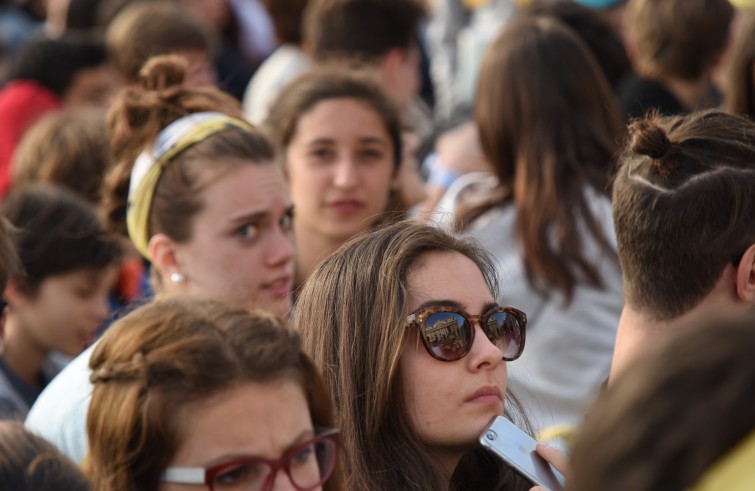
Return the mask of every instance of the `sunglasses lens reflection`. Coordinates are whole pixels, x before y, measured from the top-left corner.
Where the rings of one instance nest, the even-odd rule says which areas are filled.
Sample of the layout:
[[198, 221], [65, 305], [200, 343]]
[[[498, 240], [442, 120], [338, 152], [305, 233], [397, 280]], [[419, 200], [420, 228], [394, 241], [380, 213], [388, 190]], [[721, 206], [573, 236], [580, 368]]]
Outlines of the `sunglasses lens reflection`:
[[[425, 321], [425, 339], [433, 355], [437, 358], [450, 361], [457, 360], [464, 356], [470, 349], [473, 328], [467, 321], [462, 314], [454, 312], [438, 312], [429, 315]], [[513, 314], [502, 309], [489, 315], [482, 326], [483, 330], [490, 341], [500, 349], [504, 360], [510, 361], [516, 359], [521, 353], [523, 337], [523, 327]]]
[[441, 359], [448, 360], [455, 360], [461, 358], [468, 350], [471, 336], [467, 322], [460, 314], [453, 312], [441, 312], [430, 315], [425, 322], [425, 338], [434, 356]]
[[487, 336], [501, 351], [505, 360], [511, 360], [516, 359], [519, 355], [522, 342], [522, 327], [517, 319], [512, 315], [506, 312], [497, 312], [489, 317], [485, 327], [485, 331]]

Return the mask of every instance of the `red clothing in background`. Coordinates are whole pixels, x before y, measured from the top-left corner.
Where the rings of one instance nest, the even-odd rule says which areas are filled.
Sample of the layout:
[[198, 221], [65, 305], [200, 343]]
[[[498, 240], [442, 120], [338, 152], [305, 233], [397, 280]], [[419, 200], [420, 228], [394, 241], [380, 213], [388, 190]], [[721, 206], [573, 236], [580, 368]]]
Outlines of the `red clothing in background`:
[[60, 108], [62, 103], [53, 92], [36, 82], [29, 80], [17, 80], [9, 83], [0, 91], [0, 197], [4, 196], [8, 190], [10, 182], [10, 167], [15, 149], [25, 132], [44, 114]]

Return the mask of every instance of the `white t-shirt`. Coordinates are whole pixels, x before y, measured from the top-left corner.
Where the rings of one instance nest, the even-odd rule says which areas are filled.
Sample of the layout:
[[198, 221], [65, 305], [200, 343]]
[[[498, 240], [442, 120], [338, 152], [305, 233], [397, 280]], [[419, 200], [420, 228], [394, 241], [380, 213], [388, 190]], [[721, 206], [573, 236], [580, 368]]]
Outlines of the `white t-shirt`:
[[310, 67], [312, 62], [308, 56], [297, 47], [293, 45], [282, 45], [272, 55], [263, 62], [247, 86], [243, 99], [243, 109], [245, 117], [252, 123], [258, 125], [262, 124], [267, 117], [270, 107], [285, 85], [298, 75]]

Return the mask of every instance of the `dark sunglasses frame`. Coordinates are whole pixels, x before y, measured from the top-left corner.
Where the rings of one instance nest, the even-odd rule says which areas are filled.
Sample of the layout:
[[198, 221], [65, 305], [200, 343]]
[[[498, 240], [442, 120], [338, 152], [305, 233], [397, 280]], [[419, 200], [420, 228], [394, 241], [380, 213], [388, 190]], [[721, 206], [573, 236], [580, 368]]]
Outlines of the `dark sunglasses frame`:
[[[179, 484], [205, 484], [210, 491], [216, 491], [213, 483], [216, 477], [242, 464], [265, 464], [271, 471], [264, 481], [261, 491], [269, 491], [272, 487], [278, 473], [281, 469], [287, 474], [292, 485], [299, 491], [309, 491], [323, 485], [331, 476], [336, 466], [340, 444], [339, 433], [337, 429], [327, 429], [319, 432], [315, 437], [300, 443], [289, 449], [278, 459], [253, 458], [241, 459], [217, 465], [209, 468], [195, 467], [176, 467], [166, 469], [165, 473], [161, 482]], [[292, 459], [303, 449], [311, 445], [327, 441], [334, 445], [333, 460], [328, 468], [322, 471], [320, 481], [307, 487], [301, 487], [293, 480], [289, 468]], [[199, 473], [195, 476], [189, 477], [171, 476], [171, 473]]]
[[[450, 306], [431, 306], [419, 310], [409, 315], [406, 320], [406, 327], [416, 326], [426, 350], [432, 357], [440, 361], [452, 362], [464, 358], [469, 352], [474, 342], [475, 332], [475, 325], [479, 323], [489, 340], [495, 345], [497, 340], [492, 339], [488, 336], [485, 327], [489, 318], [498, 313], [502, 313], [512, 316], [519, 325], [521, 330], [520, 341], [517, 352], [513, 357], [507, 357], [502, 353], [502, 360], [507, 361], [513, 361], [521, 356], [525, 344], [527, 317], [525, 313], [513, 307], [495, 307], [480, 315], [472, 315], [459, 308]], [[427, 337], [427, 328], [426, 323], [430, 316], [440, 313], [454, 313], [460, 315], [467, 323], [469, 335], [468, 343], [458, 356], [449, 358], [435, 354]]]

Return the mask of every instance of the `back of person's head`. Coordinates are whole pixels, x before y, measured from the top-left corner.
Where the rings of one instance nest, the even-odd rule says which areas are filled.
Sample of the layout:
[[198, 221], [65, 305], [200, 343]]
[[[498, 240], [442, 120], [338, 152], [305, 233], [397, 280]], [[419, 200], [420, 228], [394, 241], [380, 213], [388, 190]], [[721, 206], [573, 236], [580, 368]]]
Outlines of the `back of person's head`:
[[[201, 191], [211, 177], [240, 165], [272, 163], [274, 155], [272, 145], [266, 137], [243, 121], [239, 102], [216, 88], [192, 88], [184, 85], [187, 67], [185, 62], [174, 56], [161, 56], [151, 60], [140, 72], [140, 86], [127, 88], [114, 103], [108, 118], [113, 168], [106, 179], [103, 202], [108, 223], [113, 231], [129, 236], [143, 255], [148, 258], [147, 246], [150, 236], [162, 232], [178, 243], [191, 239], [193, 217], [203, 208]], [[220, 130], [196, 137], [190, 144], [184, 140], [182, 149], [166, 162], [162, 162], [160, 179], [154, 184], [150, 203], [146, 204], [148, 212], [146, 222], [135, 228], [127, 226], [127, 208], [133, 169], [138, 156], [172, 123], [188, 115], [203, 112], [218, 112], [228, 116]], [[143, 185], [143, 180], [136, 187]]]
[[747, 116], [752, 119], [755, 117], [755, 18], [754, 17], [742, 27], [733, 51], [732, 57], [727, 76], [726, 106], [729, 111], [738, 114]]
[[538, 0], [529, 6], [526, 11], [531, 14], [553, 17], [574, 30], [587, 45], [595, 57], [611, 87], [616, 90], [623, 79], [632, 69], [620, 34], [616, 32], [606, 17], [596, 10], [569, 0], [552, 1], [548, 0]]
[[100, 8], [104, 0], [69, 0], [65, 14], [65, 30], [89, 30], [99, 28], [98, 17]]
[[311, 360], [300, 350], [298, 337], [277, 318], [262, 313], [232, 308], [215, 301], [178, 297], [167, 300], [159, 300], [138, 309], [117, 321], [97, 344], [90, 361], [91, 379], [94, 386], [87, 422], [89, 450], [84, 466], [96, 489], [103, 491], [139, 490], [156, 491], [161, 488], [160, 480], [190, 428], [182, 428], [177, 413], [187, 406], [212, 400], [216, 396], [247, 383], [274, 384], [292, 381], [304, 391], [313, 427], [332, 427], [333, 423], [329, 397], [317, 370]]
[[402, 159], [401, 120], [396, 106], [380, 87], [377, 81], [367, 73], [361, 73], [343, 66], [328, 64], [310, 70], [299, 76], [283, 89], [272, 106], [265, 123], [281, 152], [281, 156], [296, 135], [299, 119], [322, 102], [331, 100], [346, 99], [356, 100], [367, 105], [382, 121], [391, 140], [394, 164], [398, 168]]
[[274, 25], [278, 41], [282, 44], [288, 44], [301, 45], [303, 38], [303, 31], [304, 13], [309, 0], [264, 0], [264, 5], [272, 20]]
[[755, 241], [755, 123], [742, 117], [711, 110], [678, 117], [649, 116], [630, 125], [630, 140], [623, 151], [613, 186], [613, 211], [619, 254], [624, 280], [625, 302], [633, 308], [659, 320], [673, 319], [687, 312], [700, 303], [713, 289], [725, 268], [734, 263], [738, 267], [738, 259]]
[[195, 18], [187, 9], [181, 7], [178, 3], [165, 0], [153, 1], [139, 1], [128, 5], [119, 12], [106, 29], [106, 42], [108, 50], [120, 74], [128, 81], [137, 81], [140, 70], [149, 58], [158, 55], [200, 53], [209, 55], [214, 48], [214, 40], [200, 19]]
[[[487, 49], [480, 72], [475, 111], [483, 152], [498, 178], [503, 196], [496, 198], [500, 201], [513, 200], [517, 208], [516, 233], [523, 246], [525, 267], [531, 284], [542, 291], [548, 286], [562, 291], [569, 298], [580, 275], [593, 285], [600, 285], [598, 273], [583, 254], [581, 233], [586, 229], [577, 226], [578, 219], [606, 250], [608, 245], [589, 209], [584, 195], [586, 186], [601, 194], [606, 192], [609, 170], [621, 131], [619, 112], [612, 92], [600, 68], [584, 42], [570, 29], [552, 18], [525, 15], [512, 21]], [[481, 210], [472, 210], [467, 218], [474, 218]], [[558, 238], [555, 242], [551, 239], [554, 227]]]
[[305, 29], [304, 34], [307, 47], [316, 59], [351, 59], [371, 62], [379, 59], [391, 50], [397, 48], [406, 50], [417, 44], [420, 25], [426, 14], [426, 8], [422, 0], [311, 0], [305, 15]]
[[82, 269], [103, 269], [114, 264], [121, 258], [122, 252], [119, 244], [115, 238], [107, 233], [90, 204], [65, 189], [49, 185], [36, 185], [13, 191], [5, 200], [0, 208], [0, 212], [19, 230], [18, 253], [24, 270], [17, 279], [22, 290], [32, 295], [46, 278]]
[[59, 98], [63, 99], [74, 82], [77, 75], [82, 70], [100, 67], [107, 63], [108, 57], [104, 43], [86, 33], [66, 33], [58, 38], [36, 37], [27, 42], [15, 58], [10, 68], [7, 76], [7, 80], [32, 80], [49, 89]]
[[[660, 491], [697, 489], [695, 483], [701, 484], [701, 477], [712, 478], [706, 471], [718, 462], [737, 457], [729, 454], [741, 443], [748, 446], [749, 456], [753, 453], [755, 422], [755, 366], [752, 362], [751, 348], [755, 342], [755, 317], [751, 312], [739, 318], [713, 320], [677, 331], [657, 344], [645, 344], [646, 352], [623, 371], [591, 409], [574, 448], [572, 463], [573, 467], [567, 489], [571, 491], [628, 490]], [[709, 485], [706, 489], [751, 489], [755, 481], [751, 457], [739, 467], [748, 473], [745, 486], [742, 474], [728, 481], [734, 487]]]
[[16, 242], [17, 232], [11, 223], [4, 216], [0, 216], [0, 297], [2, 297], [2, 293], [7, 285], [9, 278], [19, 274], [21, 270], [20, 261], [18, 255]]
[[101, 111], [93, 109], [72, 108], [45, 116], [26, 132], [14, 154], [12, 166], [12, 181], [15, 188], [39, 182], [57, 184], [69, 189], [93, 204], [99, 203], [103, 178], [109, 166], [109, 140], [104, 115]]
[[671, 77], [686, 80], [695, 80], [708, 73], [718, 60], [728, 42], [731, 22], [734, 14], [734, 9], [728, 0], [636, 0], [629, 3], [628, 32], [630, 45], [634, 54], [634, 63], [639, 73], [647, 77]]
[[0, 425], [0, 488], [5, 490], [20, 491], [87, 491], [91, 488], [86, 478], [74, 463], [44, 439], [27, 431], [20, 422], [2, 421]]

